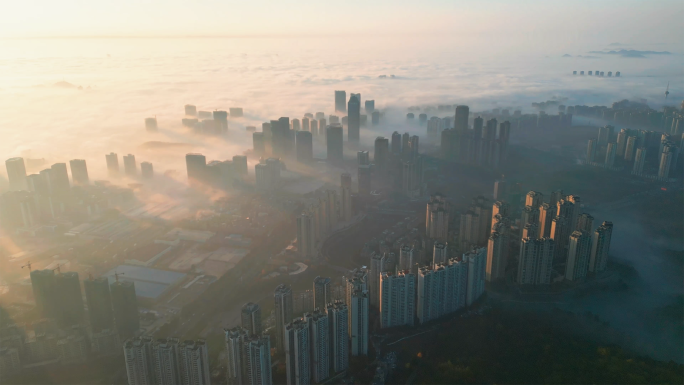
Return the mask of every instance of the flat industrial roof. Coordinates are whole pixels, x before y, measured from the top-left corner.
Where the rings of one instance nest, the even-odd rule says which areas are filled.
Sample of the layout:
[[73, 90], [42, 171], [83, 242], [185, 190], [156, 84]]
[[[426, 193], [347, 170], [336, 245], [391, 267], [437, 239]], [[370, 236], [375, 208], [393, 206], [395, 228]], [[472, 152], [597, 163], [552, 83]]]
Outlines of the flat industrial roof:
[[115, 281], [114, 273], [120, 273], [119, 280], [126, 281], [130, 281], [135, 284], [136, 294], [139, 297], [155, 299], [165, 293], [167, 289], [183, 280], [187, 274], [177, 272], [161, 270], [142, 266], [124, 265], [119, 265], [103, 275], [107, 277], [110, 283]]

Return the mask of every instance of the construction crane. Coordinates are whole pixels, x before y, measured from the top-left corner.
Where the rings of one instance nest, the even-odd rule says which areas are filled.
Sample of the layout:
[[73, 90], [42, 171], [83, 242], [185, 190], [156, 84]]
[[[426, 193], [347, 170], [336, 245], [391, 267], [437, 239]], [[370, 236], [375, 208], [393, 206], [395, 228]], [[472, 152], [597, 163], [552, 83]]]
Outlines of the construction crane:
[[125, 273], [119, 273], [115, 272], [115, 281], [118, 282], [119, 282], [119, 278], [118, 280], [119, 275], [125, 275]]
[[30, 260], [28, 260], [26, 265], [20, 267], [23, 269], [24, 267], [28, 267], [29, 272], [31, 272], [31, 268], [32, 264]]
[[56, 267], [51, 270], [54, 271], [56, 270], [58, 274], [61, 274], [61, 265], [58, 263]]
[[665, 94], [666, 98], [666, 100], [669, 94], [669, 80], [668, 82]]

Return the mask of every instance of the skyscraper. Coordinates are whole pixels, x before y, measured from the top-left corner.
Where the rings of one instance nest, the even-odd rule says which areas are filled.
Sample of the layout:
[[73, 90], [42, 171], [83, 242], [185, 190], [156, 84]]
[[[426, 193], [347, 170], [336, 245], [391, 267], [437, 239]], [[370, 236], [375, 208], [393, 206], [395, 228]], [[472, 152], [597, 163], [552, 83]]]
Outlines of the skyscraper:
[[358, 143], [360, 138], [360, 99], [354, 94], [352, 94], [349, 100], [348, 105], [348, 141], [351, 143]]
[[310, 355], [312, 380], [319, 383], [326, 379], [330, 376], [330, 339], [331, 335], [330, 328], [330, 322], [324, 307], [323, 309], [315, 309], [313, 313], [309, 313], [305, 315], [305, 320], [308, 324], [309, 332]]
[[454, 124], [454, 129], [461, 134], [466, 132], [468, 128], [469, 106], [461, 105], [456, 107], [455, 113]]
[[422, 267], [418, 270], [417, 285], [417, 297], [416, 301], [417, 317], [420, 324], [436, 319], [442, 315], [442, 303], [445, 301], [443, 297], [445, 293], [444, 286], [445, 286], [446, 270], [442, 264], [438, 264], [433, 267], [428, 266]]
[[346, 91], [341, 90], [343, 91], [336, 90], [334, 96], [335, 94], [335, 111], [338, 112], [346, 113], [347, 112], [346, 105], [347, 100], [346, 97]]
[[396, 274], [386, 272], [380, 273], [380, 309], [381, 327], [385, 328], [403, 325], [413, 326], [415, 314], [415, 275], [407, 271], [401, 271]]
[[587, 234], [591, 234], [593, 227], [593, 223], [594, 219], [590, 214], [586, 213], [583, 213], [578, 216], [578, 220], [576, 229], [582, 231], [586, 232]]
[[117, 176], [119, 173], [119, 167], [118, 156], [117, 154], [112, 152], [112, 153], [106, 155], [106, 161], [108, 172], [110, 176]]
[[589, 272], [599, 272], [605, 270], [606, 268], [609, 252], [613, 226], [612, 222], [605, 221], [595, 231], [593, 235], [591, 253], [589, 265]]
[[327, 152], [327, 158], [329, 162], [336, 163], [341, 163], [343, 160], [343, 129], [341, 125], [337, 123], [333, 123], [326, 128]]
[[266, 154], [266, 142], [265, 133], [263, 132], [255, 132], [252, 134], [253, 140], [253, 149], [254, 153], [258, 156], [262, 156]]
[[577, 230], [571, 234], [569, 242], [569, 248], [565, 274], [565, 278], [570, 281], [575, 281], [586, 277], [588, 271], [591, 252], [592, 251], [591, 238], [588, 233]]
[[341, 202], [340, 213], [342, 221], [347, 221], [351, 220], [352, 216], [351, 190], [352, 184], [351, 179], [351, 175], [347, 173], [343, 173], [341, 176], [341, 186], [340, 190]]
[[243, 328], [251, 335], [255, 335], [259, 336], [262, 332], [261, 313], [261, 308], [257, 303], [249, 302], [242, 306], [241, 315], [241, 323]]
[[147, 337], [139, 337], [125, 341], [123, 348], [128, 380], [128, 385], [148, 385], [156, 383], [156, 369], [151, 338]]
[[[350, 293], [349, 307], [344, 309], [349, 311], [349, 336], [351, 339], [351, 356], [368, 355], [369, 331], [369, 296], [367, 290], [355, 290]], [[339, 338], [343, 343], [344, 339], [341, 334]]]
[[625, 161], [632, 161], [633, 159], [636, 148], [637, 142], [637, 137], [635, 136], [629, 136], [627, 139], [624, 158]]
[[389, 163], [389, 141], [385, 138], [380, 136], [375, 139], [374, 146], [374, 157], [373, 161], [377, 170], [380, 172], [384, 172], [387, 170]]
[[293, 302], [292, 291], [289, 285], [281, 284], [276, 288], [274, 293], [275, 305], [275, 318], [276, 322], [275, 326], [276, 332], [276, 346], [279, 351], [286, 351], [285, 338], [285, 325], [291, 322], [293, 318]]
[[203, 184], [207, 182], [206, 158], [204, 155], [196, 153], [190, 153], [186, 155], [186, 164], [188, 179], [190, 185], [199, 185]]
[[433, 267], [438, 264], [443, 264], [447, 262], [448, 258], [448, 251], [447, 244], [439, 241], [434, 243], [433, 250], [433, 260], [432, 265]]
[[313, 285], [314, 299], [314, 308], [317, 309], [325, 310], [327, 305], [332, 302], [331, 281], [330, 277], [321, 277], [319, 276], [314, 279]]
[[125, 339], [133, 337], [140, 328], [137, 299], [134, 283], [130, 281], [116, 281], [110, 285], [111, 296], [114, 316], [118, 333], [120, 337]]
[[316, 243], [315, 230], [314, 217], [307, 214], [301, 214], [297, 219], [297, 242], [299, 253], [305, 258], [314, 258], [316, 255]]
[[431, 196], [426, 209], [426, 234], [428, 238], [435, 239], [447, 239], [449, 228], [449, 213], [450, 205], [446, 198], [440, 194], [435, 194]]
[[211, 375], [209, 367], [209, 363], [208, 348], [204, 340], [185, 340], [180, 345], [181, 377], [182, 384], [211, 385]]
[[248, 168], [247, 157], [243, 155], [234, 155], [232, 158], [232, 170], [236, 176], [244, 177], [248, 175]]
[[152, 179], [154, 176], [153, 164], [149, 162], [141, 162], [141, 174], [143, 178], [148, 179]]
[[289, 323], [284, 327], [287, 385], [306, 385], [311, 383], [311, 362], [310, 353], [311, 349], [308, 323], [303, 319], [296, 319]]
[[414, 263], [417, 263], [417, 256], [415, 250], [411, 246], [407, 245], [403, 245], [400, 247], [399, 260], [399, 265], [398, 270], [409, 270], [413, 267]]
[[587, 148], [586, 161], [590, 163], [594, 162], [595, 158], [596, 150], [596, 140], [591, 138], [588, 142]]
[[155, 369], [155, 376], [157, 380], [157, 383], [166, 384], [181, 385], [181, 379], [180, 350], [179, 341], [177, 338], [163, 338], [152, 342], [152, 352]]
[[27, 190], [28, 187], [26, 178], [27, 178], [26, 170], [23, 158], [19, 157], [15, 157], [6, 160], [6, 166], [9, 182], [9, 190], [14, 191]]
[[50, 176], [52, 184], [52, 192], [58, 195], [63, 196], [67, 195], [70, 191], [70, 184], [67, 169], [66, 163], [57, 163], [52, 165], [50, 169], [51, 171]]
[[493, 231], [489, 237], [487, 251], [486, 281], [491, 282], [505, 278], [505, 272], [508, 260], [508, 235], [506, 231], [501, 232]]
[[366, 114], [370, 115], [371, 114], [375, 111], [375, 107], [374, 100], [367, 100], [364, 102], [365, 108], [365, 110]]
[[516, 283], [523, 285], [531, 285], [550, 284], [555, 244], [554, 240], [550, 238], [524, 238], [521, 242]]
[[131, 154], [130, 154], [123, 156], [124, 166], [125, 172], [127, 176], [132, 177], [136, 177], [137, 175], [137, 166], [135, 158], [135, 156]]
[[380, 306], [380, 288], [379, 284], [380, 274], [382, 271], [382, 256], [376, 253], [372, 253], [370, 259], [370, 269], [368, 277], [368, 288], [370, 295], [370, 305], [377, 310]]
[[40, 315], [45, 318], [57, 318], [57, 315], [60, 310], [56, 293], [55, 275], [53, 270], [46, 269], [44, 270], [34, 270], [30, 272], [31, 282], [37, 310]]
[[468, 268], [466, 294], [466, 305], [469, 306], [477, 300], [484, 293], [486, 272], [487, 252], [486, 246], [481, 248], [476, 248], [462, 255], [463, 260], [467, 262]]
[[84, 309], [79, 276], [77, 272], [67, 272], [55, 275], [54, 281], [55, 285], [55, 294], [57, 302], [59, 318], [58, 320], [61, 325], [66, 328], [79, 324], [83, 324], [84, 318]]
[[401, 135], [396, 131], [394, 131], [391, 138], [391, 153], [394, 154], [400, 154], [401, 152]]
[[88, 307], [88, 311], [90, 323], [93, 332], [98, 332], [104, 330], [113, 328], [113, 321], [114, 317], [108, 279], [104, 276], [96, 279], [91, 278], [83, 281], [84, 289], [86, 296], [86, 300]]
[[313, 160], [313, 142], [312, 133], [308, 131], [296, 131], [296, 145], [297, 161], [304, 163], [311, 163]]
[[73, 183], [76, 185], [88, 185], [89, 181], [88, 173], [86, 165], [86, 161], [82, 159], [74, 159], [70, 161], [70, 165]]

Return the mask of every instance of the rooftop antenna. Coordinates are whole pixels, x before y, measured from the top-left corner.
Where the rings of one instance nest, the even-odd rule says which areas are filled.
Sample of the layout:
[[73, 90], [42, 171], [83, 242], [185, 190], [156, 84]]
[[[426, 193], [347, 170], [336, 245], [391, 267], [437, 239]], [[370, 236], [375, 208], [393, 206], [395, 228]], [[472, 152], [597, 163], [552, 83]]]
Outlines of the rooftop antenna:
[[23, 269], [24, 267], [28, 267], [29, 272], [31, 272], [31, 268], [32, 264], [30, 261], [31, 260], [29, 260], [26, 265], [20, 267]]
[[669, 94], [669, 80], [668, 82], [665, 94], [666, 98], [666, 100]]

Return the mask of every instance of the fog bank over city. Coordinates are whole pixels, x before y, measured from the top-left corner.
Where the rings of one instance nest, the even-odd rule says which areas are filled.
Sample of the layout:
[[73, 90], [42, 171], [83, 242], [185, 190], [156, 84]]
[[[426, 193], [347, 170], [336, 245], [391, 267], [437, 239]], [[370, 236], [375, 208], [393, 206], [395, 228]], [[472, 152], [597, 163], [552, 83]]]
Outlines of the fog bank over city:
[[[96, 177], [105, 173], [104, 153], [132, 153], [169, 169], [182, 170], [182, 154], [195, 150], [217, 159], [242, 153], [251, 146], [251, 135], [245, 132], [245, 126], [256, 126], [281, 116], [300, 118], [307, 112], [333, 113], [332, 97], [334, 89], [346, 89], [361, 93], [363, 100], [374, 99], [386, 117], [378, 131], [392, 132], [403, 124], [407, 107], [444, 104], [469, 104], [472, 111], [506, 108], [535, 112], [530, 103], [561, 99], [565, 104], [609, 105], [620, 99], [645, 100], [655, 109], [664, 104], [663, 92], [670, 81], [671, 100], [681, 99], [684, 83], [678, 74], [683, 57], [677, 52], [663, 55], [649, 54], [642, 58], [592, 54], [592, 59], [575, 57], [592, 50], [615, 49], [610, 43], [580, 47], [570, 50], [549, 46], [523, 46], [490, 41], [429, 45], [425, 41], [372, 39], [352, 44], [349, 39], [292, 38], [284, 39], [199, 39], [49, 39], [5, 40], [8, 47], [2, 58], [3, 90], [0, 100], [4, 111], [0, 118], [1, 151], [8, 156], [45, 159], [48, 163], [76, 158], [85, 158]], [[196, 104], [201, 111], [226, 110], [230, 107], [243, 107], [245, 118], [230, 120], [228, 137], [215, 140], [195, 136], [180, 124], [184, 104]], [[621, 71], [621, 78], [601, 78], [571, 75], [575, 71]], [[160, 127], [159, 133], [145, 133], [144, 119], [156, 116]], [[163, 149], [145, 142], [183, 143], [187, 146]]]

